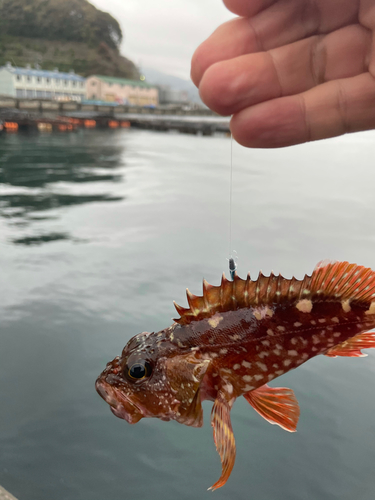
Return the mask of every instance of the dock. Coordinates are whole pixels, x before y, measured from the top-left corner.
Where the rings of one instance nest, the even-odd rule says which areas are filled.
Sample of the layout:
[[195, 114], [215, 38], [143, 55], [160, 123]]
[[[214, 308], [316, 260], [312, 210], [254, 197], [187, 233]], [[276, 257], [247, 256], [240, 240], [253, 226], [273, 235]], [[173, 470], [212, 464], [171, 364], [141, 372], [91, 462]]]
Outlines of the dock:
[[55, 130], [63, 132], [72, 131], [80, 127], [91, 128], [125, 128], [132, 127], [163, 131], [175, 130], [181, 133], [207, 135], [218, 133], [229, 134], [229, 117], [222, 117], [205, 108], [201, 109], [169, 108], [157, 107], [153, 108], [119, 105], [115, 103], [91, 104], [72, 102], [59, 102], [43, 100], [33, 100], [6, 98], [0, 96], [0, 120], [6, 132], [16, 132], [20, 130], [38, 129], [40, 131], [50, 131]]
[[17, 500], [12, 494], [7, 491], [2, 487], [0, 485], [0, 500]]

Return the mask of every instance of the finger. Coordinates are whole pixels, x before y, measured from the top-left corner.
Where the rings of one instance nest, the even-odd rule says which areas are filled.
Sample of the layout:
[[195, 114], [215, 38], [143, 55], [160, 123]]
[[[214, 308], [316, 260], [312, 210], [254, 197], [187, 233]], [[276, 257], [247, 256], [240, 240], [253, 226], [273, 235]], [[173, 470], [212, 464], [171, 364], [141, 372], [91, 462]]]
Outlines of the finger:
[[[359, 5], [362, 3], [372, 3], [372, 0], [362, 0], [362, 2], [358, 0], [299, 0], [299, 3], [305, 4], [308, 9], [310, 5], [320, 12], [320, 18], [326, 23], [336, 23], [339, 18], [345, 18], [349, 12], [353, 13], [358, 12]], [[280, 0], [223, 0], [226, 7], [232, 12], [243, 17], [251, 17], [258, 13], [267, 9], [275, 4], [280, 2]], [[339, 22], [340, 27], [343, 22]]]
[[233, 13], [243, 17], [251, 17], [263, 10], [264, 10], [273, 4], [277, 2], [277, 0], [250, 0], [252, 1], [244, 0], [223, 0], [225, 6]]
[[[250, 19], [244, 18], [238, 18], [230, 21], [219, 27], [206, 41], [201, 44], [193, 55], [192, 61], [191, 78], [197, 87], [205, 71], [214, 63], [254, 52], [266, 51], [307, 37], [315, 34], [327, 32], [355, 22], [358, 13], [354, 8], [357, 0], [340, 0], [342, 6], [334, 15], [326, 9], [319, 10], [311, 0], [280, 0]], [[329, 4], [338, 0], [326, 0]]]
[[283, 147], [310, 141], [337, 136], [345, 133], [371, 129], [375, 128], [375, 79], [368, 72], [351, 78], [328, 82], [298, 95], [279, 98], [250, 107], [234, 115], [231, 122], [231, 129], [233, 136], [237, 142], [246, 147], [268, 148]]
[[371, 47], [371, 35], [370, 31], [358, 25], [351, 25], [324, 36], [316, 36], [265, 52], [242, 56], [229, 60], [217, 63], [208, 68], [201, 81], [199, 89], [202, 100], [210, 108], [221, 115], [229, 115], [260, 102], [283, 96], [301, 93], [317, 85], [327, 81], [351, 77], [367, 71]]

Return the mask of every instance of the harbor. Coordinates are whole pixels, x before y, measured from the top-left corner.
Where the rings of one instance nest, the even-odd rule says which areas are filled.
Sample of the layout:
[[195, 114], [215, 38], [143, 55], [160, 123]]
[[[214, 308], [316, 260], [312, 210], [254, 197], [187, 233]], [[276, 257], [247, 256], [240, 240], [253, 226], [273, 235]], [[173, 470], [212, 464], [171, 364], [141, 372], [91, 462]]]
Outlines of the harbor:
[[65, 102], [46, 100], [34, 100], [0, 97], [0, 119], [4, 132], [14, 132], [31, 130], [68, 132], [81, 128], [112, 128], [112, 129], [133, 127], [161, 131], [176, 131], [189, 134], [212, 135], [216, 133], [230, 133], [229, 117], [222, 117], [207, 109], [202, 108], [178, 107], [151, 107], [124, 105], [119, 105], [115, 103], [101, 103], [77, 102], [73, 101]]

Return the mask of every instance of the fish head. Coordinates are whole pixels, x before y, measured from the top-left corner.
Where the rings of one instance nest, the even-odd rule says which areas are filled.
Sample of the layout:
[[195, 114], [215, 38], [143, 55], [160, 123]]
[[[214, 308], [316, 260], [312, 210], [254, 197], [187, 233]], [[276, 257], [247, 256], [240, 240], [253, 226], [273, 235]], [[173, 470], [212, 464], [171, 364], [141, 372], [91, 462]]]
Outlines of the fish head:
[[137, 423], [141, 418], [154, 417], [167, 421], [172, 419], [189, 426], [200, 427], [203, 423], [203, 415], [200, 390], [202, 381], [210, 361], [199, 359], [195, 348], [182, 351], [167, 343], [162, 348], [156, 340], [158, 334], [144, 332], [132, 338], [124, 348], [122, 354], [107, 364], [105, 369], [96, 381], [96, 389], [100, 396], [108, 403], [113, 414], [131, 424]]

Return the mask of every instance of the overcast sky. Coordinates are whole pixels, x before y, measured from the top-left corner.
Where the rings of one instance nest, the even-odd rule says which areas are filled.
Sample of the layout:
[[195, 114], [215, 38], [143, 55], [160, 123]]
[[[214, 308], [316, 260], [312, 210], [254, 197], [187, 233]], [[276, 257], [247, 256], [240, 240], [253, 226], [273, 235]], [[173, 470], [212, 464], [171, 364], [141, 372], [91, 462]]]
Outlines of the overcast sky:
[[88, 0], [98, 8], [109, 13], [119, 21], [124, 35], [121, 51], [123, 55], [131, 59], [137, 65], [141, 67], [151, 67], [166, 73], [183, 78], [189, 79], [191, 57], [196, 47], [213, 32], [218, 25], [233, 17], [220, 0]]

